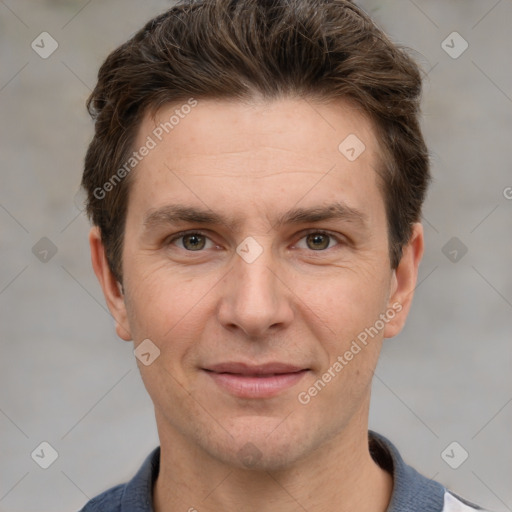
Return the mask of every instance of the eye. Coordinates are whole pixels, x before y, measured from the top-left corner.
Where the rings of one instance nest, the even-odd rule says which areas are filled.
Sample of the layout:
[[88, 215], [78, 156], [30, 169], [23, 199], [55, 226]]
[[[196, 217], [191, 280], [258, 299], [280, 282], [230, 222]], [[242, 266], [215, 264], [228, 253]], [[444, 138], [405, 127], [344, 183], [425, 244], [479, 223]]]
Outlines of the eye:
[[330, 245], [330, 241], [335, 240], [339, 243], [341, 243], [339, 239], [335, 236], [327, 232], [323, 231], [315, 230], [307, 233], [301, 240], [306, 240], [306, 248], [310, 249], [314, 251], [323, 251], [327, 249], [332, 248]]
[[[197, 252], [209, 247], [206, 247], [207, 240], [211, 242], [207, 236], [200, 232], [193, 231], [195, 232], [182, 232], [177, 234], [167, 242], [170, 244], [178, 245], [181, 248], [188, 251], [193, 252]], [[173, 243], [178, 240], [181, 240], [181, 244], [175, 244]]]
[[[200, 252], [205, 249], [212, 248], [214, 243], [203, 233], [199, 231], [190, 231], [188, 232], [182, 232], [178, 233], [168, 240], [167, 245], [176, 245], [182, 249], [191, 252]], [[338, 237], [328, 232], [319, 230], [311, 230], [304, 235], [300, 240], [306, 240], [306, 247], [298, 247], [309, 249], [317, 252], [324, 251], [333, 247], [331, 243], [334, 239], [339, 245], [343, 242]], [[209, 241], [210, 246], [207, 245]]]

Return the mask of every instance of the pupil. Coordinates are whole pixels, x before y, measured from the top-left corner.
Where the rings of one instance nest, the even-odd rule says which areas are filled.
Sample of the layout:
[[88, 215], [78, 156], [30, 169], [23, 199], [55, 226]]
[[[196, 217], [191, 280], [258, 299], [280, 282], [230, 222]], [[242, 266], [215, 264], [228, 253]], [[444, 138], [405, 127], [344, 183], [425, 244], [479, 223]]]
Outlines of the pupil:
[[190, 243], [188, 244], [190, 247], [187, 246], [187, 243], [184, 245], [188, 248], [197, 249], [198, 247], [201, 248], [201, 238], [203, 238], [199, 235], [189, 235], [184, 239]]
[[[323, 249], [327, 247], [328, 245], [328, 241], [327, 244], [325, 243], [327, 240], [327, 236], [322, 234], [316, 234], [314, 235], [310, 235], [310, 240], [313, 240], [313, 244], [315, 247], [315, 249]], [[322, 245], [322, 238], [324, 243]], [[318, 245], [318, 242], [320, 242], [320, 245]]]

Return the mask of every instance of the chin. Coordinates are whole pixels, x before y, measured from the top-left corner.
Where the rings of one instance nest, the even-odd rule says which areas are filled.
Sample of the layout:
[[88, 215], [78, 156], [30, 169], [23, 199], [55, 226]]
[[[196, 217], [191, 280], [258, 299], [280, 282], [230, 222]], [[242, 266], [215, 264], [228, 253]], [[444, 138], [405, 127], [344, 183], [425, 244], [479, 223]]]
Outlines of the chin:
[[[308, 433], [304, 424], [296, 425], [281, 418], [260, 418], [250, 417], [234, 423], [227, 429], [233, 437], [224, 436], [222, 441], [212, 444], [212, 437], [206, 440], [207, 446], [203, 444], [203, 448], [215, 458], [230, 466], [255, 471], [275, 471], [284, 470], [289, 468], [312, 452], [315, 448], [315, 442]], [[321, 444], [320, 440], [317, 444]]]
[[233, 447], [229, 447], [229, 453], [219, 454], [223, 462], [230, 466], [245, 470], [256, 471], [278, 471], [288, 469], [294, 465], [301, 457], [303, 450], [298, 451], [296, 446], [301, 446], [296, 443], [292, 445], [288, 443], [283, 445], [269, 444], [263, 445], [255, 443], [251, 441], [247, 441], [240, 446], [237, 451], [233, 451]]

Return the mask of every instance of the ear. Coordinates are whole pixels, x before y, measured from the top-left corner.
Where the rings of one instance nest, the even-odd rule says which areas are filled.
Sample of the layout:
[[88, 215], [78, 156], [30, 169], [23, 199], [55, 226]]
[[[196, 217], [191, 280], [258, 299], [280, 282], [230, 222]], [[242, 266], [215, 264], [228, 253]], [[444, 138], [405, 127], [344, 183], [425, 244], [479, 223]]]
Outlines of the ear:
[[89, 238], [92, 265], [95, 273], [102, 288], [106, 301], [108, 307], [116, 323], [116, 333], [122, 340], [129, 341], [132, 339], [130, 330], [128, 326], [126, 307], [121, 285], [116, 279], [110, 268], [107, 260], [104, 246], [102, 242], [100, 230], [97, 226], [93, 226], [90, 231]]
[[388, 309], [393, 309], [396, 313], [395, 317], [388, 321], [384, 330], [384, 338], [390, 338], [396, 336], [402, 329], [404, 325], [410, 309], [417, 281], [418, 271], [419, 265], [424, 252], [424, 240], [423, 227], [421, 223], [414, 223], [411, 236], [409, 243], [403, 248], [402, 257], [398, 266], [393, 272], [391, 283], [390, 296], [388, 304]]

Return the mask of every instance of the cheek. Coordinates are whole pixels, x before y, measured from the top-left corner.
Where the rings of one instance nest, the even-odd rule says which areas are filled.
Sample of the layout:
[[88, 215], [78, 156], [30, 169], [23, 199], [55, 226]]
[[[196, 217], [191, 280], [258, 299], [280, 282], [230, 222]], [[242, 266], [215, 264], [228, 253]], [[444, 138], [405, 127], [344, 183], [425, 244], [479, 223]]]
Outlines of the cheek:
[[330, 328], [328, 331], [335, 345], [343, 344], [350, 341], [366, 328], [374, 325], [379, 316], [386, 309], [388, 288], [386, 279], [376, 271], [363, 272], [359, 269], [355, 271], [351, 269], [341, 269], [336, 274], [303, 288], [302, 292], [298, 289], [297, 294], [304, 305], [304, 316], [309, 309], [308, 317], [317, 319], [316, 323], [321, 323]]
[[158, 265], [131, 265], [130, 273], [126, 272], [131, 278], [127, 287], [127, 292], [130, 297], [130, 315], [135, 321], [134, 328], [139, 335], [148, 336], [152, 333], [155, 337], [160, 338], [167, 332], [186, 324], [188, 316], [193, 313], [207, 292], [215, 283], [214, 279], [198, 277], [194, 278], [182, 276], [177, 268], [168, 268], [165, 262]]
[[[138, 283], [126, 288], [131, 298], [126, 306], [134, 341], [136, 346], [144, 340], [149, 339], [158, 347], [159, 355], [148, 367], [137, 360], [141, 376], [150, 395], [156, 400], [171, 401], [175, 403], [186, 403], [190, 398], [185, 390], [189, 372], [192, 366], [194, 348], [201, 337], [201, 332], [206, 328], [205, 321], [209, 316], [205, 308], [207, 304], [204, 298], [206, 291], [211, 287], [196, 280], [180, 280], [177, 275], [161, 269], [139, 275]], [[136, 274], [132, 273], [132, 284]]]
[[327, 409], [333, 422], [339, 425], [351, 417], [367, 395], [382, 345], [383, 325], [379, 319], [381, 314], [385, 312], [387, 304], [385, 281], [376, 274], [372, 275], [368, 272], [366, 280], [360, 280], [361, 273], [357, 277], [326, 281], [323, 293], [314, 293], [309, 289], [310, 296], [305, 300], [313, 311], [308, 313], [310, 325], [314, 322], [318, 326], [329, 326], [328, 330], [322, 327], [316, 333], [318, 346], [323, 354], [318, 358], [322, 365], [299, 390], [302, 394], [297, 397], [300, 404], [306, 405], [313, 416], [325, 417]]

